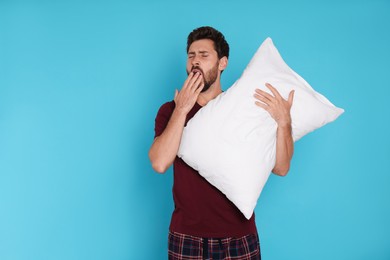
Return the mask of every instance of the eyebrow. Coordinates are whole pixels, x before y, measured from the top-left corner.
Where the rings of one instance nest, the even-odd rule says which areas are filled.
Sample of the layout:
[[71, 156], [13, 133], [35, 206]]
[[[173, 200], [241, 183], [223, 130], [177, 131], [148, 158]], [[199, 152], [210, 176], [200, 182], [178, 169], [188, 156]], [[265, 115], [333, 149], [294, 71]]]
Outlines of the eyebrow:
[[[203, 54], [206, 53], [210, 53], [207, 51], [199, 51], [199, 53]], [[189, 52], [187, 53], [189, 54], [195, 54], [195, 52], [193, 51]]]

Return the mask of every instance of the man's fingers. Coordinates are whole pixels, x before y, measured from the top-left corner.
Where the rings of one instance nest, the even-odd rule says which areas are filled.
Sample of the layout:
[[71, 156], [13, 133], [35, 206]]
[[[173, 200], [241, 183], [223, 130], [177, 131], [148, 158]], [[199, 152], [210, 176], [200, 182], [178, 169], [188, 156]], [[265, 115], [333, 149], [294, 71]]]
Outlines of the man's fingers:
[[266, 98], [271, 101], [274, 97], [275, 99], [275, 97], [268, 93], [262, 90], [258, 89], [256, 89], [255, 92], [260, 95], [264, 97], [265, 98]]
[[189, 81], [187, 85], [187, 88], [192, 89], [192, 88], [194, 84], [197, 80], [199, 77], [199, 73], [195, 73]]
[[198, 87], [195, 92], [198, 96], [199, 94], [202, 90], [204, 87], [204, 83], [202, 82]]
[[193, 78], [194, 74], [193, 72], [190, 72], [188, 75], [187, 79], [184, 81], [182, 89], [183, 89], [188, 86], [189, 83], [192, 78]]
[[254, 97], [258, 100], [254, 102], [257, 104], [261, 104], [262, 106], [263, 107], [267, 107], [267, 109], [270, 105], [270, 101], [264, 97], [260, 95], [256, 94], [254, 94]]
[[202, 77], [200, 73], [196, 73], [193, 78], [189, 84], [189, 88], [194, 92], [195, 92], [197, 88], [200, 84], [202, 80]]
[[196, 100], [199, 94], [203, 88], [204, 87], [203, 80], [203, 79], [200, 73], [195, 73], [191, 72], [188, 77], [180, 91], [176, 90], [175, 91], [175, 102], [177, 99], [177, 102], [185, 104], [187, 103], [191, 103], [195, 99]]
[[262, 95], [260, 95], [256, 93], [255, 95], [254, 93], [254, 97], [259, 100], [263, 102], [264, 103], [266, 103], [266, 105], [271, 105], [269, 104], [273, 102], [264, 96]]
[[270, 88], [270, 90], [274, 95], [274, 96], [278, 98], [282, 98], [280, 94], [276, 89], [277, 88], [274, 88], [271, 84], [267, 83], [265, 83], [265, 85], [269, 90]]
[[266, 110], [268, 110], [268, 106], [258, 101], [256, 101], [255, 104], [260, 107], [261, 107]]
[[182, 89], [188, 88], [192, 88], [191, 87], [193, 83], [197, 78], [197, 77], [196, 73], [192, 72], [190, 72], [188, 76], [183, 85]]

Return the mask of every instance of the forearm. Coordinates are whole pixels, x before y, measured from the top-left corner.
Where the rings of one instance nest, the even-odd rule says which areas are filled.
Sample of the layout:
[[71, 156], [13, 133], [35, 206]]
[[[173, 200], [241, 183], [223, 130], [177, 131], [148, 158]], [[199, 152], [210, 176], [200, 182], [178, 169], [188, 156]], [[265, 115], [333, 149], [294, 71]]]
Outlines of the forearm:
[[186, 114], [176, 109], [175, 109], [172, 114], [167, 126], [163, 132], [160, 136], [156, 137], [150, 149], [149, 153], [149, 157], [151, 161], [153, 169], [159, 173], [163, 173], [170, 167], [174, 160], [178, 151], [180, 144], [182, 134], [184, 127], [186, 116]]
[[292, 131], [291, 124], [288, 124], [284, 126], [278, 126], [277, 130], [276, 147], [276, 160], [274, 169], [271, 171], [274, 173], [281, 176], [285, 176], [288, 172], [290, 167], [290, 163], [293, 155], [294, 148], [294, 144], [292, 136]]

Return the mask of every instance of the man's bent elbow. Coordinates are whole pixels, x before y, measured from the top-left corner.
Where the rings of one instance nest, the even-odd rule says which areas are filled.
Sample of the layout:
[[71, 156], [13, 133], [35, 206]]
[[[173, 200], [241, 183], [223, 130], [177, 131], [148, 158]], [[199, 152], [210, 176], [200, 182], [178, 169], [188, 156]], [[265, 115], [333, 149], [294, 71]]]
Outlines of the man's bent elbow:
[[170, 166], [166, 164], [156, 158], [154, 158], [149, 152], [149, 158], [151, 162], [153, 170], [161, 174], [165, 173], [166, 171], [169, 167]]
[[157, 161], [154, 159], [153, 159], [149, 156], [152, 166], [153, 170], [161, 174], [165, 173], [165, 171], [166, 171], [168, 167], [167, 167], [163, 164], [162, 163]]
[[173, 159], [170, 163], [169, 158], [168, 158], [159, 152], [160, 149], [158, 147], [160, 146], [156, 146], [156, 139], [157, 141], [158, 137], [156, 137], [148, 153], [148, 156], [150, 160], [153, 170], [161, 174], [165, 173], [170, 166], [173, 162]]
[[164, 167], [163, 165], [152, 164], [152, 167], [154, 170], [155, 171], [158, 173], [163, 174], [166, 172], [167, 168], [168, 167]]
[[285, 167], [287, 168], [275, 168], [271, 171], [275, 174], [279, 176], [283, 177], [287, 175], [289, 171], [289, 167]]

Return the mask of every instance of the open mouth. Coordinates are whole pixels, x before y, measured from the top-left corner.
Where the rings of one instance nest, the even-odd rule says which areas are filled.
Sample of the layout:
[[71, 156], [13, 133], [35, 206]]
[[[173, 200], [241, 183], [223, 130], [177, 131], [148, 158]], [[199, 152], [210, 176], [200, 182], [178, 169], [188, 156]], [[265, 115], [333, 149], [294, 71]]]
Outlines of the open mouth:
[[192, 71], [194, 74], [198, 72], [201, 74], [203, 73], [198, 69], [193, 69]]

